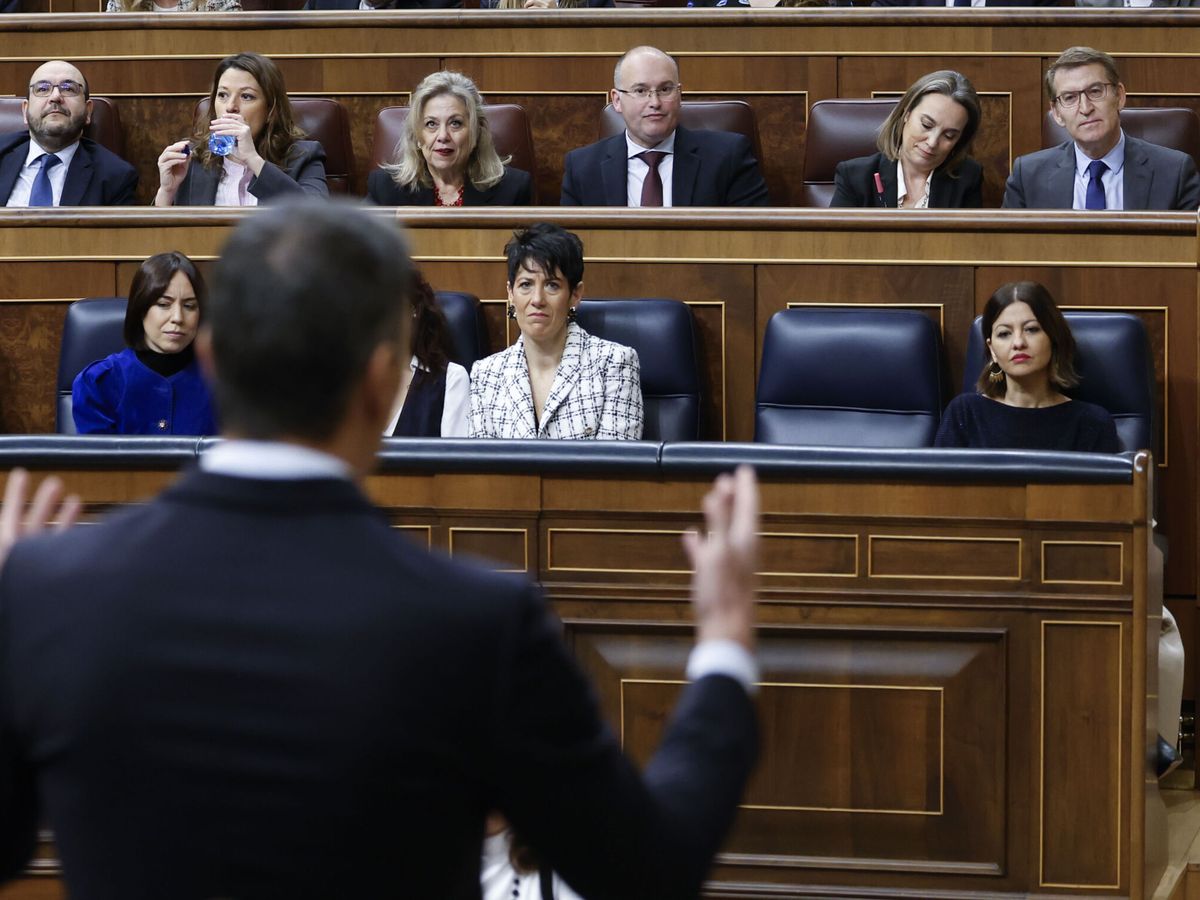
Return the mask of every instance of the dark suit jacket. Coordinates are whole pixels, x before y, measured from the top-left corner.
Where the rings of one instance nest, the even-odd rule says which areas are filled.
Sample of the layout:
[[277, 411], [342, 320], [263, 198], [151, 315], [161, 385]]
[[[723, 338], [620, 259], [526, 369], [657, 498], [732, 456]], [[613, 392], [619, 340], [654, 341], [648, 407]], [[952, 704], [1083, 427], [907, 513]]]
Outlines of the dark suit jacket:
[[[1196, 210], [1200, 205], [1200, 176], [1191, 155], [1144, 141], [1126, 134], [1126, 156], [1123, 171], [1124, 210]], [[1018, 157], [1007, 182], [1002, 207], [1010, 208], [1072, 209], [1076, 163], [1073, 140], [1058, 146]]]
[[[1045, 6], [1060, 6], [1059, 0], [986, 0], [986, 7], [1022, 7]], [[872, 0], [871, 6], [906, 6], [929, 7], [946, 7], [944, 0]]]
[[[769, 201], [766, 186], [749, 142], [743, 135], [716, 131], [691, 131], [680, 126], [676, 128], [672, 182], [673, 206], [767, 206]], [[625, 132], [585, 147], [573, 150], [566, 155], [561, 204], [565, 206], [627, 206], [627, 149]]]
[[[532, 204], [532, 180], [528, 172], [507, 166], [501, 181], [489, 188], [481, 191], [468, 181], [463, 189], [463, 206], [527, 206]], [[378, 169], [370, 173], [368, 180], [368, 199], [380, 206], [434, 206], [433, 188], [419, 188], [415, 191], [399, 187], [387, 172]]]
[[[251, 180], [248, 190], [263, 204], [288, 197], [306, 194], [313, 196], [328, 197], [329, 193], [324, 170], [325, 152], [318, 141], [298, 141], [293, 144], [286, 171], [271, 163], [265, 163], [258, 177]], [[210, 171], [193, 158], [175, 197], [174, 206], [214, 206], [222, 169], [219, 165]]]
[[[882, 153], [845, 161], [838, 164], [835, 173], [835, 192], [830, 207], [879, 207], [873, 174], [879, 173], [884, 186], [884, 207], [896, 208], [898, 195], [896, 161], [887, 159]], [[968, 158], [960, 165], [958, 177], [952, 177], [943, 169], [935, 170], [930, 186], [929, 208], [980, 208], [982, 204], [982, 168], [975, 160]]]
[[[462, 0], [389, 0], [376, 8], [381, 9], [429, 9], [462, 8]], [[306, 0], [303, 10], [358, 10], [360, 5], [358, 0]]]
[[[69, 166], [61, 198], [60, 206], [109, 206], [134, 204], [138, 173], [130, 164], [88, 138], [81, 138], [79, 147]], [[18, 132], [0, 136], [0, 197], [6, 202], [11, 194], [25, 161], [30, 141], [29, 132]]]
[[477, 899], [484, 814], [499, 809], [585, 897], [666, 899], [696, 896], [708, 863], [730, 821], [755, 752], [754, 708], [740, 685], [725, 676], [707, 676], [686, 689], [659, 751], [640, 776], [601, 721], [590, 687], [563, 644], [538, 590], [528, 582], [451, 561], [401, 539], [352, 484], [336, 479], [272, 482], [195, 472], [150, 503], [94, 526], [24, 542], [13, 551], [0, 579], [0, 876], [12, 876], [29, 856], [40, 809], [56, 836], [73, 900], [437, 897]]

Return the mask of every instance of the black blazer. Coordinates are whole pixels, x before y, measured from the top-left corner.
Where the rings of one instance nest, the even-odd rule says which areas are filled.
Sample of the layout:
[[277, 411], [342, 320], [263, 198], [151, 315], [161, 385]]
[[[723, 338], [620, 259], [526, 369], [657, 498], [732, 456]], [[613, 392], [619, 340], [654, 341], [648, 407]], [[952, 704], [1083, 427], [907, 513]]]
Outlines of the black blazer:
[[[740, 134], [704, 130], [692, 131], [678, 125], [675, 132], [674, 159], [672, 181], [672, 204], [676, 207], [699, 206], [766, 206], [769, 202], [767, 189], [748, 139]], [[563, 206], [628, 206], [628, 160], [625, 132], [588, 146], [570, 151], [566, 156], [561, 201]]]
[[[325, 154], [320, 142], [303, 140], [293, 144], [286, 171], [271, 163], [265, 163], [259, 175], [250, 181], [249, 190], [263, 205], [287, 197], [304, 195], [328, 197], [329, 193], [324, 170]], [[214, 206], [222, 168], [207, 169], [194, 158], [189, 163], [188, 170], [177, 192], [173, 206]]]
[[[506, 167], [501, 181], [491, 187], [480, 191], [468, 180], [463, 187], [463, 206], [529, 206], [532, 202], [532, 180], [530, 174], [520, 169]], [[434, 193], [432, 187], [413, 190], [400, 187], [385, 170], [377, 169], [368, 175], [368, 199], [378, 206], [434, 206]]]
[[[101, 206], [134, 205], [138, 177], [137, 171], [127, 162], [88, 138], [81, 138], [76, 152], [68, 169], [61, 197], [60, 206]], [[0, 136], [0, 197], [7, 203], [25, 162], [30, 142], [29, 132], [17, 132]]]
[[[846, 161], [838, 164], [835, 171], [835, 193], [829, 207], [880, 207], [873, 175], [879, 173], [884, 185], [884, 207], [896, 208], [898, 195], [896, 163], [880, 153]], [[980, 208], [982, 204], [982, 167], [974, 160], [969, 158], [960, 163], [958, 177], [952, 177], [943, 169], [935, 170], [930, 186], [929, 208]]]
[[[986, 0], [986, 7], [1023, 7], [1046, 6], [1062, 6], [1057, 0]], [[906, 6], [929, 7], [946, 7], [944, 0], [872, 0], [871, 6]]]
[[[350, 483], [335, 479], [272, 482], [193, 472], [152, 502], [90, 527], [20, 543], [0, 576], [0, 878], [19, 872], [34, 843], [40, 810], [55, 833], [73, 900], [236, 897], [251, 900], [363, 897], [479, 898], [479, 862], [485, 812], [498, 808], [582, 895], [652, 900], [694, 897], [732, 817], [755, 754], [754, 708], [742, 687], [726, 676], [711, 675], [686, 688], [659, 751], [640, 775], [601, 720], [595, 699], [535, 585], [428, 552], [394, 533], [388, 520]], [[187, 546], [186, 554], [162, 554], [163, 546]]]

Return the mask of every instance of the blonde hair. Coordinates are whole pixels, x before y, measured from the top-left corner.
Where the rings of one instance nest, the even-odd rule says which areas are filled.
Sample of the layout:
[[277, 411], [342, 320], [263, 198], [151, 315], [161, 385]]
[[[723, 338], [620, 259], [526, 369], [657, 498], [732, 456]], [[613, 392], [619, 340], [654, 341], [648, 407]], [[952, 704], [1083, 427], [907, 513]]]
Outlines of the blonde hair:
[[897, 160], [902, 152], [904, 126], [908, 117], [924, 96], [932, 93], [943, 94], [956, 102], [967, 112], [967, 121], [953, 150], [940, 167], [952, 176], [956, 175], [958, 166], [968, 157], [973, 139], [978, 130], [981, 114], [978, 96], [970, 81], [961, 73], [951, 70], [940, 70], [921, 77], [909, 88], [882, 125], [877, 141], [877, 148], [890, 160]]
[[439, 96], [449, 95], [459, 100], [466, 109], [468, 120], [467, 166], [466, 177], [478, 189], [486, 189], [498, 183], [503, 177], [508, 157], [501, 159], [496, 151], [483, 107], [483, 98], [472, 80], [459, 72], [439, 71], [426, 76], [413, 93], [409, 113], [405, 123], [403, 133], [393, 152], [393, 162], [381, 166], [398, 186], [414, 190], [418, 187], [433, 187], [433, 181], [421, 149], [420, 132], [426, 103]]

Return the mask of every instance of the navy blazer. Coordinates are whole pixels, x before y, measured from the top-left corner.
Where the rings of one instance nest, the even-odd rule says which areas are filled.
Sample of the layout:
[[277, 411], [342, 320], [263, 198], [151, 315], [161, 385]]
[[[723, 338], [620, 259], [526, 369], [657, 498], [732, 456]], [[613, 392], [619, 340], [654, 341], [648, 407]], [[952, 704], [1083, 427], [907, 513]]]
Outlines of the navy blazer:
[[[880, 207], [873, 175], [879, 173], [884, 186], [883, 207], [893, 208], [897, 206], [898, 189], [896, 161], [887, 159], [882, 153], [845, 161], [838, 164], [835, 173], [835, 192], [830, 207]], [[982, 166], [969, 157], [961, 163], [957, 177], [952, 177], [943, 169], [935, 170], [930, 185], [929, 208], [980, 208], [982, 204]]]
[[[468, 180], [463, 187], [463, 206], [529, 206], [532, 202], [532, 179], [528, 172], [506, 166], [502, 179], [494, 185], [481, 191]], [[368, 200], [380, 206], [434, 206], [434, 188], [419, 187], [415, 190], [403, 188], [397, 184], [385, 170], [378, 169], [370, 173], [368, 180]]]
[[[270, 162], [265, 163], [259, 175], [251, 180], [248, 189], [263, 205], [287, 197], [305, 194], [312, 196], [329, 197], [329, 192], [324, 170], [325, 154], [320, 142], [301, 140], [293, 143], [285, 171]], [[204, 167], [194, 156], [189, 163], [187, 172], [175, 196], [173, 206], [214, 206], [222, 169], [219, 165], [212, 169]]]
[[[676, 207], [699, 206], [766, 206], [769, 202], [767, 189], [749, 140], [741, 134], [705, 130], [693, 131], [678, 125], [675, 135], [672, 187], [672, 205]], [[623, 132], [588, 146], [570, 151], [566, 156], [561, 201], [563, 206], [628, 206], [628, 162], [626, 136]]]
[[746, 691], [731, 678], [713, 674], [685, 687], [658, 751], [639, 774], [600, 715], [595, 698], [536, 585], [433, 553], [401, 536], [351, 482], [341, 480], [275, 481], [192, 472], [157, 498], [94, 525], [18, 543], [0, 576], [0, 880], [20, 871], [35, 840], [40, 812], [55, 834], [72, 900], [159, 900], [163, 898], [480, 898], [479, 865], [485, 813], [498, 808], [581, 894], [635, 900], [694, 899], [731, 820], [755, 756], [754, 710]]
[[[1124, 210], [1178, 210], [1195, 211], [1200, 205], [1200, 178], [1193, 158], [1188, 154], [1141, 140], [1126, 133], [1125, 158], [1123, 173]], [[1073, 209], [1076, 160], [1073, 141], [1069, 140], [1058, 146], [1018, 157], [1008, 179], [1002, 204], [1004, 208]]]
[[[60, 206], [101, 206], [134, 205], [138, 174], [134, 167], [102, 146], [87, 138], [81, 138], [76, 152], [69, 166], [61, 197]], [[6, 203], [11, 194], [25, 162], [30, 142], [28, 131], [11, 133], [0, 136], [0, 195]]]

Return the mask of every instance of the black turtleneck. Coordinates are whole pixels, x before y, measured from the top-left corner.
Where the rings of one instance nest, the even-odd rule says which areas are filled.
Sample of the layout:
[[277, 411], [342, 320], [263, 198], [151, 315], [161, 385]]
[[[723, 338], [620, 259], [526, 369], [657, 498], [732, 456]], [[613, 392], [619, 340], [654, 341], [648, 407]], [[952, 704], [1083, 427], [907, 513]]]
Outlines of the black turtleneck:
[[139, 349], [135, 351], [139, 361], [148, 368], [165, 378], [169, 378], [186, 368], [194, 359], [194, 346], [190, 344], [180, 353], [168, 354], [161, 353], [145, 348]]

